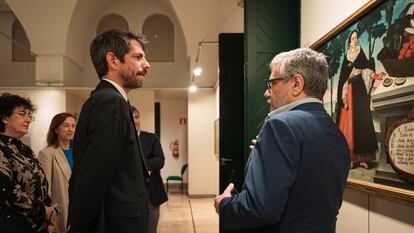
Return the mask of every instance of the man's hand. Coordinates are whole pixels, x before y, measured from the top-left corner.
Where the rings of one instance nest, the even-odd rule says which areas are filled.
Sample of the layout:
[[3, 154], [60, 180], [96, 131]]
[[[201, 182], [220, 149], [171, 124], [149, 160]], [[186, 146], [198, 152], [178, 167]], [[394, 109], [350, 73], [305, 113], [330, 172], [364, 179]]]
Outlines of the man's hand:
[[231, 182], [221, 195], [215, 197], [214, 200], [214, 206], [217, 214], [220, 215], [220, 202], [221, 202], [223, 198], [227, 197], [231, 197], [231, 191], [234, 187], [234, 184], [232, 183]]
[[256, 145], [258, 136], [256, 136], [256, 138], [251, 140], [251, 146], [250, 144], [249, 149], [251, 149], [251, 151], [254, 147]]
[[251, 151], [254, 147], [257, 141], [256, 139], [252, 139], [251, 142], [251, 146], [250, 144], [249, 149], [251, 149]]

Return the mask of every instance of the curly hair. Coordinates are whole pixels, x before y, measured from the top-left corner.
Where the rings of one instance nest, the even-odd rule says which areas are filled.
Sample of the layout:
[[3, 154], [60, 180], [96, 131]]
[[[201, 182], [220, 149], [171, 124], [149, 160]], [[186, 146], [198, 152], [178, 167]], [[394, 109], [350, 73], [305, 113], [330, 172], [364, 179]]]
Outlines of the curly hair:
[[36, 107], [34, 106], [29, 98], [24, 98], [20, 96], [8, 93], [2, 93], [0, 97], [0, 120], [1, 118], [0, 125], [0, 132], [4, 132], [5, 130], [5, 125], [3, 121], [4, 117], [10, 117], [12, 114], [14, 109], [18, 107], [22, 107], [26, 110], [29, 110], [30, 112], [34, 112], [36, 111]]

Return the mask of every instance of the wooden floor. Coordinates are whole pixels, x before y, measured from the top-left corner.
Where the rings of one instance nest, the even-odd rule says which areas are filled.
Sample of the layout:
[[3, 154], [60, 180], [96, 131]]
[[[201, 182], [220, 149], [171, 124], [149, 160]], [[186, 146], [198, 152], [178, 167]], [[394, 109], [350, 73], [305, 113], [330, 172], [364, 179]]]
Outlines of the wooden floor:
[[158, 233], [218, 233], [218, 222], [219, 220], [213, 206], [213, 198], [188, 198], [187, 195], [181, 195], [181, 193], [168, 193], [169, 200], [160, 206], [160, 218], [158, 226]]

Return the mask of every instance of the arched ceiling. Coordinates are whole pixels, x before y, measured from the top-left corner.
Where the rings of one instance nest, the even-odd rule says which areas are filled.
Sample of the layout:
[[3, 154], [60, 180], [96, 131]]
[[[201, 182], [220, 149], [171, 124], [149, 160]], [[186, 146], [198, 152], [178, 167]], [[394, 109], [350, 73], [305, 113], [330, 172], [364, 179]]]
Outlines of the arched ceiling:
[[130, 30], [141, 33], [142, 24], [146, 17], [155, 13], [160, 13], [168, 15], [174, 23], [176, 34], [176, 63], [153, 63], [145, 87], [154, 88], [186, 88], [190, 85], [192, 78], [192, 69], [195, 65], [195, 59], [199, 52], [200, 63], [205, 62], [205, 66], [213, 70], [204, 74], [209, 86], [213, 86], [217, 78], [217, 53], [211, 50], [198, 51], [198, 46], [200, 42], [208, 40], [216, 40], [219, 32], [243, 32], [243, 10], [238, 8], [236, 0], [211, 0], [207, 1], [201, 0], [115, 0], [63, 0], [59, 1], [51, 0], [34, 1], [20, 0], [4, 0], [22, 24], [26, 31], [35, 53], [42, 54], [62, 54], [70, 64], [67, 75], [69, 82], [64, 84], [73, 87], [77, 85], [81, 87], [93, 87], [98, 81], [94, 70], [89, 59], [89, 43], [96, 35], [96, 28], [99, 21], [103, 16], [109, 13], [121, 14], [129, 22]]

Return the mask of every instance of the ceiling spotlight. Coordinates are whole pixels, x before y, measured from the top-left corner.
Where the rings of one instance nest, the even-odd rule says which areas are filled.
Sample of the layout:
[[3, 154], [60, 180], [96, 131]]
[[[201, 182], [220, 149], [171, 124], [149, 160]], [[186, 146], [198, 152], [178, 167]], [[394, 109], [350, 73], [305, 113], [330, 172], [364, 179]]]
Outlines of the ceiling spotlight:
[[196, 76], [200, 76], [202, 72], [202, 68], [198, 67], [193, 70], [193, 74]]
[[193, 84], [193, 85], [190, 86], [189, 89], [190, 92], [196, 92], [197, 90], [197, 86]]

